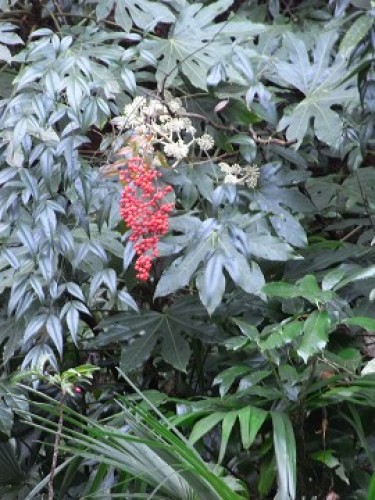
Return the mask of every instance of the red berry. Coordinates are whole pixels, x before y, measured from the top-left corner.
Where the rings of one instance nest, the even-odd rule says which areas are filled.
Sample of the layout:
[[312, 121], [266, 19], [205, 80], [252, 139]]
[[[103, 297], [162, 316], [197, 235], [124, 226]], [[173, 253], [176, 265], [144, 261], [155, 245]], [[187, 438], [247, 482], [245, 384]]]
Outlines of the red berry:
[[168, 216], [174, 207], [174, 203], [162, 203], [162, 199], [174, 189], [170, 186], [159, 188], [155, 182], [161, 174], [153, 167], [148, 165], [139, 157], [134, 157], [127, 161], [127, 168], [120, 171], [120, 180], [124, 185], [121, 195], [120, 206], [120, 214], [126, 223], [128, 227], [132, 229], [132, 233], [129, 239], [134, 243], [134, 247], [137, 257], [135, 264], [136, 275], [138, 279], [145, 280], [149, 278], [152, 262], [158, 255], [157, 245], [161, 236], [168, 232]]

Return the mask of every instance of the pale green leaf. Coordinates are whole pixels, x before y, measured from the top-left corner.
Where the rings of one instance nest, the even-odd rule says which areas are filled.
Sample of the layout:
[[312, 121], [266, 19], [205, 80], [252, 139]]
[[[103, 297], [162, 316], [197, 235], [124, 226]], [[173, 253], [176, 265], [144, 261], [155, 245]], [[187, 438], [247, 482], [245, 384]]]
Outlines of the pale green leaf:
[[278, 486], [279, 486], [275, 500], [296, 500], [296, 443], [292, 425], [287, 414], [275, 412], [272, 412], [273, 432], [273, 439], [275, 451], [278, 477]]
[[317, 310], [311, 313], [305, 322], [304, 327], [304, 333], [300, 344], [296, 352], [303, 358], [305, 364], [311, 356], [324, 349], [328, 341], [328, 333], [330, 325], [330, 319], [328, 313], [325, 311], [317, 311]]
[[359, 43], [367, 34], [374, 24], [374, 20], [370, 14], [364, 14], [357, 18], [353, 24], [349, 28], [346, 32], [340, 43], [339, 49], [339, 53], [343, 54], [344, 56], [348, 57], [353, 50]]
[[288, 140], [296, 140], [299, 146], [308, 131], [310, 125], [312, 126], [318, 139], [334, 148], [337, 148], [342, 134], [343, 122], [339, 114], [331, 109], [332, 105], [344, 107], [358, 100], [358, 94], [351, 81], [344, 83], [340, 83], [346, 70], [346, 62], [338, 56], [331, 65], [330, 58], [336, 35], [332, 30], [319, 35], [313, 53], [313, 62], [311, 62], [304, 42], [295, 35], [289, 32], [284, 38], [284, 45], [288, 52], [290, 62], [280, 61], [276, 63], [278, 74], [289, 85], [296, 88], [304, 94], [304, 98], [295, 106], [291, 106], [287, 109], [278, 126], [279, 131], [286, 129], [286, 136]]

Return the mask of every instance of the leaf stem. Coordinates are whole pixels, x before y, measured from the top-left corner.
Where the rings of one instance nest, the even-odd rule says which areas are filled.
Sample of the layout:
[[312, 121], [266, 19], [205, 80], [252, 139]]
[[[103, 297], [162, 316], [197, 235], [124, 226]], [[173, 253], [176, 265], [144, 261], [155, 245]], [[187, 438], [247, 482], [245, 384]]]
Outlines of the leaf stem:
[[62, 432], [64, 420], [64, 409], [66, 397], [66, 394], [63, 393], [60, 402], [60, 406], [58, 422], [57, 429], [54, 442], [52, 463], [51, 466], [49, 481], [48, 486], [48, 500], [54, 500], [54, 488], [53, 484], [55, 472], [56, 471], [58, 455]]

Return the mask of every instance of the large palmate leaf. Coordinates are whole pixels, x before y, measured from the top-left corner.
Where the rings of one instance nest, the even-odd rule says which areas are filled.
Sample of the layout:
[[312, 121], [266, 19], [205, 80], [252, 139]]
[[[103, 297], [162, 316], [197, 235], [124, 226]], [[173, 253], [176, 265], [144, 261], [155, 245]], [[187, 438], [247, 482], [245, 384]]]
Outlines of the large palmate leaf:
[[342, 57], [337, 56], [332, 63], [332, 48], [337, 36], [332, 31], [319, 35], [313, 53], [313, 61], [310, 60], [308, 49], [303, 41], [290, 32], [284, 37], [284, 47], [288, 52], [290, 62], [280, 61], [276, 64], [278, 78], [300, 91], [305, 97], [295, 106], [289, 106], [279, 124], [278, 129], [282, 130], [286, 129], [286, 136], [288, 140], [297, 140], [297, 144], [300, 145], [307, 132], [312, 120], [315, 134], [318, 139], [337, 149], [342, 134], [343, 122], [341, 117], [337, 111], [331, 110], [332, 106], [343, 106], [358, 101], [358, 94], [351, 81], [340, 83], [345, 75], [346, 63]]
[[231, 42], [229, 37], [239, 35], [238, 31], [243, 31], [247, 36], [256, 35], [265, 30], [264, 26], [260, 24], [254, 24], [249, 21], [245, 23], [233, 21], [214, 24], [213, 19], [227, 10], [232, 4], [234, 0], [219, 0], [206, 6], [195, 2], [191, 5], [186, 5], [178, 17], [167, 39], [151, 40], [144, 40], [141, 46], [154, 54], [159, 61], [156, 76], [159, 85], [165, 83], [169, 84], [174, 80], [180, 68], [184, 76], [195, 86], [202, 89], [207, 89], [207, 74], [209, 69], [226, 55], [230, 53], [231, 47]]
[[146, 0], [95, 0], [90, 3], [97, 3], [96, 12], [98, 20], [106, 18], [114, 8], [114, 18], [116, 23], [126, 31], [130, 31], [134, 23], [138, 27], [148, 30], [153, 29], [158, 22], [164, 22], [169, 23], [174, 21], [175, 17], [169, 8], [160, 1]]
[[120, 364], [122, 371], [128, 372], [136, 368], [149, 357], [158, 342], [161, 342], [160, 353], [164, 360], [178, 370], [185, 371], [190, 358], [190, 348], [185, 336], [197, 336], [207, 342], [218, 340], [218, 331], [216, 325], [206, 322], [207, 316], [205, 310], [195, 299], [187, 297], [178, 301], [162, 312], [144, 310], [140, 314], [124, 313], [115, 315], [103, 321], [100, 325], [105, 331], [98, 335], [91, 345], [96, 346], [104, 346], [116, 342], [125, 344], [122, 349]]

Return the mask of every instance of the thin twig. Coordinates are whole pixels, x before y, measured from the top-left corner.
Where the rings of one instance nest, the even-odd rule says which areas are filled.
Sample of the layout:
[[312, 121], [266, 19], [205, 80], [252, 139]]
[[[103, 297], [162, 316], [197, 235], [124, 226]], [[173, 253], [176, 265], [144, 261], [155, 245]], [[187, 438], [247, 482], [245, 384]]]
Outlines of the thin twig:
[[214, 128], [220, 130], [224, 130], [234, 132], [239, 132], [237, 128], [233, 125], [226, 125], [218, 123], [203, 115], [202, 114], [186, 112], [178, 112], [177, 115], [182, 117], [186, 117], [198, 119], [203, 121]]
[[361, 224], [357, 226], [343, 237], [343, 238], [340, 239], [340, 242], [344, 242], [347, 240], [363, 228], [364, 228], [364, 224]]
[[58, 455], [61, 438], [63, 426], [64, 418], [64, 409], [66, 394], [63, 394], [60, 401], [60, 407], [59, 416], [56, 435], [55, 434], [55, 439], [53, 449], [53, 457], [51, 467], [49, 480], [48, 487], [48, 500], [54, 500], [54, 488], [53, 484], [55, 471], [56, 471]]
[[283, 146], [289, 146], [294, 144], [298, 141], [295, 139], [291, 140], [287, 140], [275, 138], [271, 136], [264, 138], [260, 137], [254, 130], [252, 126], [249, 126], [249, 130], [253, 140], [258, 144], [263, 145], [275, 144]]

